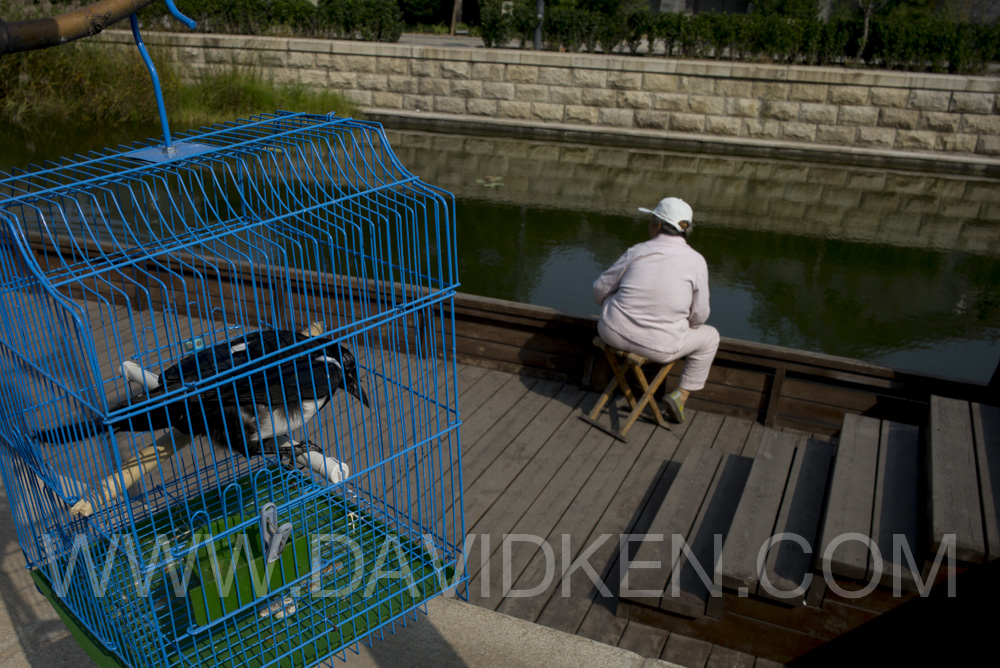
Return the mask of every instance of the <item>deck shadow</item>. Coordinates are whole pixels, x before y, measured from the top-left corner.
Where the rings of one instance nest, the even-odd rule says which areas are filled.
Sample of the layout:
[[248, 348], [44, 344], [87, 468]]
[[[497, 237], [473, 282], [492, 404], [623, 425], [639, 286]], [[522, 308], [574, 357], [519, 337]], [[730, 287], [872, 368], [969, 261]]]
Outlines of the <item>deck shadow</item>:
[[952, 665], [977, 661], [972, 658], [990, 656], [995, 647], [996, 623], [996, 595], [1000, 588], [1000, 559], [988, 564], [976, 566], [955, 577], [955, 597], [949, 597], [947, 584], [943, 583], [933, 588], [927, 597], [917, 597], [793, 660], [787, 665], [799, 667], [843, 666], [856, 663], [861, 659], [865, 665]]
[[[10, 626], [6, 628], [0, 627], [0, 633], [13, 634], [12, 644], [19, 646], [23, 654], [24, 664], [33, 668], [85, 668], [96, 665], [74, 639], [66, 626], [42, 595], [35, 587], [27, 570], [22, 568], [15, 577], [9, 577], [5, 572], [0, 578], [0, 604], [8, 617]], [[5, 490], [0, 487], [0, 553], [8, 563], [15, 559], [23, 565], [23, 558], [16, 535], [11, 509]], [[4, 665], [18, 665], [10, 654], [5, 651], [6, 658]], [[65, 634], [52, 641], [47, 640], [60, 634]]]
[[[680, 468], [680, 462], [664, 459], [651, 483], [626, 526], [625, 534], [642, 534], [647, 532], [650, 527], [658, 509], [662, 503]], [[611, 596], [606, 598], [596, 585], [589, 595], [594, 604], [604, 608], [614, 616], [617, 612], [621, 583], [622, 544], [620, 540], [618, 545], [610, 556], [601, 577]], [[635, 557], [641, 544], [637, 541], [629, 541], [627, 557], [630, 563]]]

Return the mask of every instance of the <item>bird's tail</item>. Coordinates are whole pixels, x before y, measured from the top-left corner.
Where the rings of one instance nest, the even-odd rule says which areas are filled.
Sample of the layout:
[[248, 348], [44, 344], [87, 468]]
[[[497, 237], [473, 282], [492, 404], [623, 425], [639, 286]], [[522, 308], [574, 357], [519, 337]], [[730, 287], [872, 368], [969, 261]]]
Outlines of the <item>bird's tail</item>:
[[35, 432], [34, 439], [40, 442], [50, 444], [66, 444], [78, 442], [95, 435], [109, 433], [113, 431], [112, 427], [104, 423], [103, 418], [99, 416], [88, 420], [84, 420], [51, 429]]

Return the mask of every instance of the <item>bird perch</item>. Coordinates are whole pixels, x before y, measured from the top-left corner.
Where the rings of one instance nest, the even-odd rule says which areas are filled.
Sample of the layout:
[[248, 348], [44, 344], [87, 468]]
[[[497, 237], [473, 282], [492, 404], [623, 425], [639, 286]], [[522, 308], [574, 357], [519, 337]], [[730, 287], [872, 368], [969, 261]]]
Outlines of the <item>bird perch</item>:
[[20, 21], [7, 22], [0, 18], [0, 57], [7, 54], [58, 46], [65, 43], [97, 34], [109, 26], [120, 21], [153, 2], [155, 0], [101, 0], [84, 7], [52, 17]]

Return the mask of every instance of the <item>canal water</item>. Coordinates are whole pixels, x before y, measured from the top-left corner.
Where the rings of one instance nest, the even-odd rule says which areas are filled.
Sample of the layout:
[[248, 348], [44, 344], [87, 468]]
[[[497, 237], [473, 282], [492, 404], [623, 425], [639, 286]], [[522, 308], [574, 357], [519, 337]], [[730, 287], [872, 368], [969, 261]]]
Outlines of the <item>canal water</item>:
[[[389, 141], [404, 166], [427, 182], [454, 192], [457, 200], [460, 281], [464, 292], [546, 306], [576, 314], [597, 314], [590, 285], [628, 247], [645, 239], [647, 219], [636, 207], [652, 208], [665, 195], [681, 196], [694, 206], [692, 245], [704, 255], [710, 268], [712, 323], [726, 336], [842, 356], [964, 380], [988, 382], [1000, 355], [1000, 180], [784, 161], [390, 130]], [[0, 169], [156, 135], [156, 128], [121, 128], [110, 136], [90, 136], [76, 146], [57, 135], [21, 137], [7, 131], [0, 153]]]

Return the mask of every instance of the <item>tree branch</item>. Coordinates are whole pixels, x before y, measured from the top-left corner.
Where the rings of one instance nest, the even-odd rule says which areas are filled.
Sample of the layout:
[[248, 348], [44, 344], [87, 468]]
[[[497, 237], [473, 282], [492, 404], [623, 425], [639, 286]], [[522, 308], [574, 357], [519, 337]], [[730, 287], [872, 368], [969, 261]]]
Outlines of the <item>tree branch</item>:
[[0, 19], [0, 55], [56, 46], [85, 37], [97, 34], [107, 27], [124, 19], [138, 10], [152, 3], [155, 0], [100, 0], [90, 5], [54, 17], [12, 22], [6, 22]]

